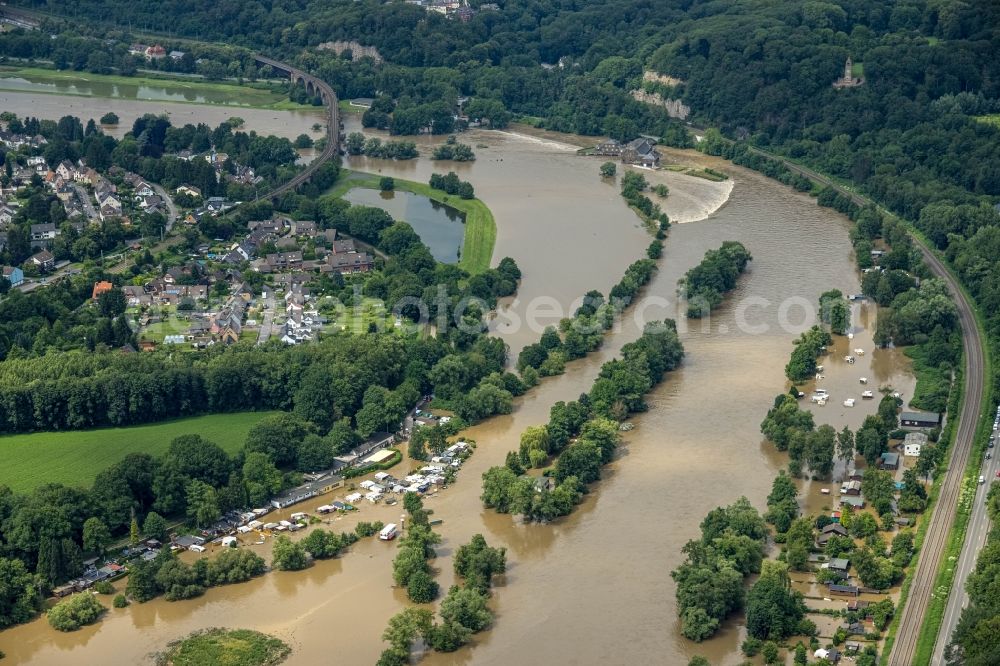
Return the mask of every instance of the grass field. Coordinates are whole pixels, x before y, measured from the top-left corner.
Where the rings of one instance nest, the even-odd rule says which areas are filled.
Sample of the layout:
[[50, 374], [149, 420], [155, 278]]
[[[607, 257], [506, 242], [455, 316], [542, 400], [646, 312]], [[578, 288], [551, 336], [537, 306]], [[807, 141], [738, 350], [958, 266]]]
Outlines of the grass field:
[[0, 437], [0, 486], [6, 485], [17, 492], [24, 492], [46, 483], [61, 483], [66, 485], [89, 487], [97, 473], [117, 462], [130, 453], [140, 452], [158, 455], [166, 451], [171, 441], [181, 435], [198, 434], [232, 453], [241, 447], [251, 426], [274, 412], [246, 412], [242, 413], [208, 415], [127, 428], [112, 428], [84, 431], [35, 433]]
[[81, 91], [36, 89], [31, 91], [46, 94], [69, 95], [112, 98], [127, 98], [118, 91], [117, 87], [133, 88], [144, 86], [163, 90], [172, 94], [202, 96], [204, 100], [172, 99], [168, 101], [183, 103], [197, 103], [283, 110], [309, 109], [314, 107], [291, 102], [285, 94], [273, 91], [267, 84], [243, 85], [183, 77], [159, 76], [130, 76], [94, 74], [88, 72], [62, 71], [37, 67], [5, 67], [0, 68], [0, 89], [24, 91], [23, 87], [5, 84], [5, 79], [20, 78], [36, 84], [73, 85], [81, 86]]
[[977, 116], [976, 121], [1000, 127], [1000, 114], [991, 114], [987, 115]]
[[177, 666], [272, 666], [283, 662], [291, 652], [291, 648], [281, 640], [253, 630], [210, 629], [197, 632], [184, 639], [171, 644], [166, 652], [157, 663], [167, 663]]
[[[465, 200], [433, 188], [426, 184], [395, 178], [395, 189], [427, 197], [432, 200], [452, 207], [465, 214], [465, 227], [462, 251], [459, 266], [473, 274], [483, 272], [490, 267], [496, 239], [496, 225], [492, 214], [487, 206], [479, 199]], [[356, 187], [378, 189], [380, 176], [361, 172], [349, 172], [345, 170], [337, 182], [327, 193], [342, 196], [348, 191]]]

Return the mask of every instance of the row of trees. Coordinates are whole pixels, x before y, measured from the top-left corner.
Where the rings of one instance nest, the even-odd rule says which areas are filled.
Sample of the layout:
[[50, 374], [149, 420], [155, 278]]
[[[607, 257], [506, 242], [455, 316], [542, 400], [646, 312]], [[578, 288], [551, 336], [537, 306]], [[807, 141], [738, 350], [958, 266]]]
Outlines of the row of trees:
[[[660, 233], [664, 233], [669, 225], [669, 218], [661, 209], [659, 205], [655, 203], [643, 193], [649, 188], [648, 183], [643, 175], [634, 171], [625, 171], [622, 176], [621, 189], [621, 195], [627, 202], [647, 224], [655, 225]], [[602, 175], [609, 176], [614, 174], [614, 163], [606, 163], [601, 168]], [[665, 186], [657, 186], [658, 188], [663, 187], [660, 196], [666, 197]], [[612, 166], [610, 170], [606, 168], [608, 164]]]
[[465, 162], [474, 161], [476, 158], [471, 146], [458, 142], [454, 136], [449, 136], [445, 144], [440, 145], [435, 148], [432, 154], [432, 160], [451, 160], [459, 162]]
[[366, 140], [363, 134], [359, 132], [352, 132], [346, 137], [344, 148], [349, 155], [363, 155], [374, 158], [403, 160], [416, 158], [419, 154], [415, 143], [410, 141], [389, 141], [383, 142], [379, 137], [371, 137]]
[[731, 291], [752, 257], [745, 247], [737, 241], [725, 241], [720, 248], [707, 251], [702, 261], [696, 266], [688, 271], [679, 282], [681, 295], [688, 301], [687, 317], [692, 318], [700, 318], [709, 314], [711, 310], [721, 304], [725, 293]]
[[829, 326], [832, 333], [838, 335], [845, 335], [850, 325], [850, 308], [841, 291], [835, 289], [822, 293], [819, 300], [821, 321]]
[[[323, 434], [340, 419], [350, 418], [363, 438], [378, 430], [392, 429], [417, 398], [438, 387], [445, 396], [471, 390], [490, 374], [502, 372], [507, 350], [502, 340], [464, 334], [468, 350], [456, 352], [445, 339], [390, 336], [353, 336], [345, 333], [326, 338], [318, 344], [299, 347], [273, 346], [216, 348], [200, 355], [73, 353], [25, 358], [9, 358], [0, 367], [0, 433], [129, 425], [200, 413], [264, 409], [293, 410], [303, 419], [317, 424]], [[466, 416], [487, 415], [490, 401], [500, 399], [501, 407], [520, 386], [501, 375], [486, 384], [492, 387], [467, 396]], [[15, 299], [9, 297], [0, 308], [15, 305]]]
[[[567, 361], [585, 357], [590, 352], [599, 348], [603, 342], [604, 333], [612, 327], [616, 318], [633, 300], [641, 288], [651, 280], [656, 270], [655, 261], [651, 258], [634, 261], [626, 270], [622, 278], [609, 292], [610, 300], [606, 300], [600, 292], [593, 290], [584, 295], [582, 303], [572, 317], [561, 320], [558, 328], [547, 327], [539, 341], [526, 346], [520, 352], [517, 363], [518, 370], [525, 376], [532, 370], [537, 370], [539, 375], [546, 376], [561, 374]], [[653, 241], [651, 248], [660, 241]]]
[[803, 332], [794, 343], [795, 347], [788, 363], [785, 368], [785, 375], [793, 382], [802, 382], [810, 378], [815, 374], [817, 365], [816, 360], [826, 347], [832, 344], [832, 338], [829, 332], [817, 325], [807, 331]]
[[[483, 476], [483, 504], [501, 513], [521, 514], [530, 520], [549, 520], [570, 513], [588, 485], [600, 479], [602, 466], [611, 461], [619, 441], [616, 424], [630, 413], [645, 410], [643, 396], [663, 379], [664, 374], [678, 366], [684, 355], [673, 320], [650, 324], [639, 339], [622, 347], [622, 358], [606, 362], [590, 391], [571, 403], [560, 402], [553, 406], [548, 424], [540, 428], [529, 428], [523, 433], [519, 450], [508, 454], [505, 465], [489, 469]], [[525, 475], [525, 467], [544, 467], [554, 457], [556, 465], [545, 473], [555, 482], [554, 489], [547, 480]]]
[[429, 603], [438, 596], [439, 587], [432, 577], [432, 572], [428, 560], [436, 555], [434, 545], [441, 543], [441, 537], [432, 530], [429, 523], [430, 512], [423, 508], [422, 500], [418, 493], [405, 493], [404, 498], [404, 507], [409, 515], [410, 520], [405, 536], [399, 541], [399, 549], [393, 563], [393, 577], [397, 586], [405, 588], [409, 599], [416, 603]]
[[179, 560], [169, 547], [161, 549], [156, 558], [150, 561], [136, 560], [131, 564], [126, 591], [127, 595], [136, 601], [144, 602], [162, 595], [169, 601], [193, 598], [202, 595], [208, 587], [244, 582], [264, 574], [266, 567], [264, 559], [247, 549], [226, 549], [211, 558], [202, 558], [189, 565]]
[[686, 544], [683, 549], [687, 559], [670, 574], [677, 585], [676, 594], [683, 635], [691, 640], [699, 642], [713, 635], [727, 616], [743, 607], [745, 593], [743, 586], [744, 577], [761, 571], [767, 528], [763, 519], [745, 497], [732, 504], [712, 510], [701, 523], [701, 537]]
[[1000, 647], [994, 637], [999, 623], [997, 619], [1000, 615], [1000, 599], [996, 593], [1000, 580], [1000, 528], [997, 523], [1000, 518], [1000, 485], [993, 483], [988, 494], [988, 514], [993, 523], [985, 545], [979, 554], [974, 571], [969, 576], [966, 583], [966, 590], [969, 596], [969, 604], [964, 608], [946, 653], [949, 664], [988, 664], [1000, 658]]
[[[488, 605], [494, 579], [506, 571], [506, 549], [489, 546], [482, 535], [476, 533], [469, 543], [459, 547], [454, 556], [454, 569], [456, 576], [462, 580], [462, 584], [452, 586], [440, 605], [440, 622], [435, 624], [432, 610], [421, 608], [408, 608], [391, 618], [382, 638], [391, 645], [380, 655], [377, 665], [382, 666], [402, 666], [408, 663], [414, 641], [419, 638], [436, 652], [452, 652], [468, 643], [472, 635], [488, 628], [494, 619]], [[420, 557], [420, 543], [402, 543], [398, 561], [405, 550], [414, 550], [411, 557], [415, 563]], [[420, 576], [420, 566], [415, 564], [417, 572], [412, 577]]]
[[451, 195], [456, 195], [463, 199], [473, 199], [475, 196], [473, 186], [467, 181], [461, 181], [454, 172], [448, 172], [448, 175], [432, 174], [429, 183], [430, 187], [441, 190]]

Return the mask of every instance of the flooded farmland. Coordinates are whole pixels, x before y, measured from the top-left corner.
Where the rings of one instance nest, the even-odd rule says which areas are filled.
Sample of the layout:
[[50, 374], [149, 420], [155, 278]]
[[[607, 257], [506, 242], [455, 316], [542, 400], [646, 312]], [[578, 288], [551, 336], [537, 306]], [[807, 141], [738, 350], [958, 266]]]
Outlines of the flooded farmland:
[[[424, 664], [507, 664], [684, 663], [696, 653], [716, 664], [737, 664], [742, 633], [736, 617], [713, 640], [697, 645], [680, 636], [670, 570], [682, 562], [681, 546], [696, 535], [706, 511], [744, 495], [762, 508], [772, 480], [785, 461], [759, 434], [759, 425], [775, 394], [787, 389], [783, 371], [794, 337], [812, 322], [808, 315], [822, 292], [835, 288], [849, 294], [860, 291], [844, 217], [761, 175], [691, 152], [666, 151], [666, 160], [711, 167], [731, 176], [721, 184], [675, 173], [668, 184], [679, 200], [689, 178], [707, 198], [667, 214], [690, 223], [672, 226], [656, 276], [601, 349], [516, 401], [514, 412], [469, 429], [465, 435], [479, 444], [454, 485], [428, 500], [444, 540], [433, 563], [443, 590], [453, 582], [451, 554], [477, 532], [508, 550], [509, 572], [495, 594], [496, 625], [458, 653], [427, 655]], [[432, 172], [455, 170], [493, 211], [499, 229], [494, 260], [514, 256], [525, 275], [518, 297], [505, 304], [492, 327], [516, 352], [540, 334], [521, 324], [532, 311], [561, 311], [546, 323], [555, 323], [575, 298], [594, 288], [606, 293], [630, 262], [642, 256], [650, 237], [619, 197], [616, 184], [598, 178], [599, 159], [578, 157], [573, 146], [543, 138], [480, 132], [462, 138], [477, 146], [475, 163], [389, 162], [352, 157], [349, 166], [424, 182]], [[14, 664], [96, 663], [130, 664], [195, 629], [219, 625], [257, 629], [287, 639], [294, 649], [288, 664], [374, 663], [381, 649], [380, 635], [389, 617], [406, 605], [405, 594], [392, 588], [393, 545], [364, 539], [337, 560], [321, 562], [306, 571], [274, 573], [246, 584], [212, 589], [201, 599], [171, 603], [161, 599], [111, 612], [99, 623], [68, 635], [53, 631], [44, 619], [0, 633], [0, 647]], [[602, 364], [641, 332], [641, 322], [677, 317], [687, 356], [684, 364], [648, 396], [649, 412], [635, 416], [620, 455], [574, 514], [551, 525], [527, 525], [482, 509], [479, 499], [481, 473], [502, 461], [527, 426], [546, 423], [551, 405], [588, 390]], [[837, 361], [844, 352], [839, 346], [826, 362], [824, 385], [835, 397], [826, 407], [813, 406], [819, 423], [855, 427], [876, 408], [872, 400], [842, 409], [840, 397], [859, 392], [858, 375], [913, 395], [907, 360], [895, 350], [873, 350], [874, 310], [857, 305], [851, 346], [867, 350], [851, 367]], [[676, 281], [709, 250], [728, 240], [740, 240], [755, 257], [736, 289], [711, 319], [692, 323], [678, 317]], [[395, 520], [402, 507], [365, 504], [359, 514], [334, 525], [349, 527], [357, 520]], [[817, 488], [805, 487], [807, 502], [820, 502]], [[310, 512], [329, 497], [295, 507]]]

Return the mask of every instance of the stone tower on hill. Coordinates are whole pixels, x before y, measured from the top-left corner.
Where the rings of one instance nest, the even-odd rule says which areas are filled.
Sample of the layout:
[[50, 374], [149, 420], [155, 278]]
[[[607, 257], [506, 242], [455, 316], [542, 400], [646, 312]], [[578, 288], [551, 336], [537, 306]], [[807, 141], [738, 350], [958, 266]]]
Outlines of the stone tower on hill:
[[843, 88], [856, 87], [864, 84], [864, 79], [860, 77], [853, 77], [853, 62], [850, 56], [848, 56], [845, 63], [844, 72], [843, 76], [833, 83], [833, 87], [838, 88]]

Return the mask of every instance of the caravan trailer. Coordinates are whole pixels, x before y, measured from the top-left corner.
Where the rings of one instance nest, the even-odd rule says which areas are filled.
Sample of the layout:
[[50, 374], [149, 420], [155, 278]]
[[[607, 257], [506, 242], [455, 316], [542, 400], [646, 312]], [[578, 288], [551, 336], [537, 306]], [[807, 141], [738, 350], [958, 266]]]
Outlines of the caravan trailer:
[[389, 523], [383, 527], [379, 534], [379, 539], [387, 541], [394, 539], [397, 535], [397, 526], [393, 523]]

